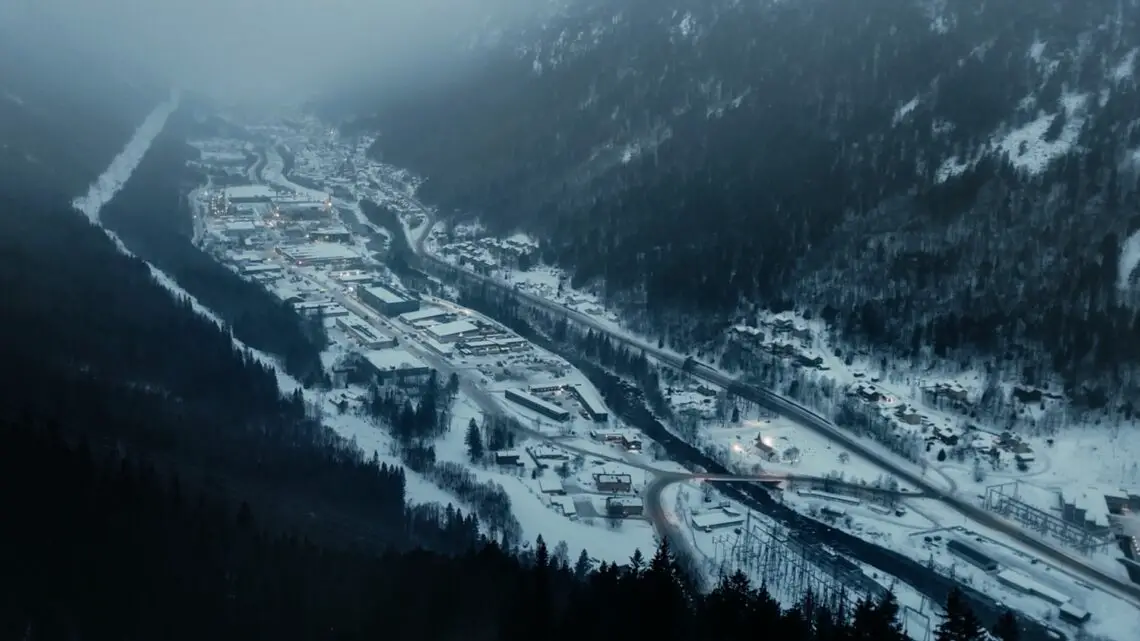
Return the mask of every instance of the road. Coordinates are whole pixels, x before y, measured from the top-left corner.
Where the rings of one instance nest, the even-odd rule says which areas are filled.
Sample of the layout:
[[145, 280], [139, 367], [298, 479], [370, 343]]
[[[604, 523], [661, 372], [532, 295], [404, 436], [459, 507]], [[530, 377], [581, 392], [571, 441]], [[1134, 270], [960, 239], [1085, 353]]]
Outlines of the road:
[[[615, 330], [612, 326], [564, 305], [522, 290], [505, 281], [473, 272], [443, 260], [424, 250], [423, 245], [427, 235], [426, 231], [415, 238], [412, 247], [425, 266], [465, 277], [512, 294], [520, 300], [606, 335], [614, 342], [644, 353], [667, 366], [688, 372], [693, 377], [724, 388], [731, 394], [748, 400], [777, 413], [837, 443], [870, 461], [891, 475], [917, 488], [923, 495], [940, 501], [971, 521], [1007, 535], [1028, 549], [1102, 589], [1140, 607], [1140, 586], [1111, 575], [994, 513], [984, 509], [957, 495], [953, 487], [948, 490], [936, 486], [924, 476], [889, 455], [885, 455], [808, 407], [768, 389], [741, 381], [709, 365], [664, 349], [636, 337]], [[426, 217], [431, 209], [413, 200]], [[431, 217], [424, 229], [430, 230]]]

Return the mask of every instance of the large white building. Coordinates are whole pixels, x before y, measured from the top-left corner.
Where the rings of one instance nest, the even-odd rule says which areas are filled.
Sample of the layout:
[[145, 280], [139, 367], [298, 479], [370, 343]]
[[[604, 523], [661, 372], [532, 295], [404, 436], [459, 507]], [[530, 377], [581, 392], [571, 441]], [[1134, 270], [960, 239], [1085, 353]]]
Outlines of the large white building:
[[349, 247], [337, 243], [315, 242], [306, 244], [293, 246], [283, 246], [276, 248], [279, 254], [298, 265], [338, 265], [345, 266], [363, 264], [363, 256]]
[[431, 338], [442, 343], [450, 343], [471, 336], [475, 335], [481, 332], [480, 328], [469, 321], [465, 320], [458, 320], [453, 322], [436, 325], [427, 328], [426, 331]]

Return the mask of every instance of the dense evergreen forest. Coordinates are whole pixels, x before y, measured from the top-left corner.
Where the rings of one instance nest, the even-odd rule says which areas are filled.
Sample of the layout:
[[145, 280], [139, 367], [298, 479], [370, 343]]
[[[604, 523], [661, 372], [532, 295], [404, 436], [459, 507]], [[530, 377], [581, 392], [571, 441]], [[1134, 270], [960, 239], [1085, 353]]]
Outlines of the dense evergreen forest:
[[1134, 3], [996, 3], [983, 0], [749, 3], [714, 0], [625, 0], [570, 3], [560, 16], [531, 29], [507, 33], [473, 53], [461, 77], [368, 101], [330, 101], [327, 116], [368, 113], [344, 126], [378, 132], [373, 156], [426, 177], [421, 196], [452, 219], [477, 216], [495, 232], [523, 228], [541, 236], [543, 260], [572, 270], [574, 286], [592, 285], [639, 323], [683, 348], [754, 309], [798, 309], [825, 317], [850, 345], [883, 348], [918, 365], [936, 358], [959, 363], [982, 362], [1030, 385], [1048, 384], [1059, 373], [1071, 392], [1089, 405], [1128, 402], [1140, 387], [1137, 296], [1121, 257], [1124, 240], [1139, 227], [1140, 131], [1136, 49], [1140, 44], [1140, 8]]
[[259, 284], [247, 281], [192, 244], [192, 212], [186, 194], [205, 183], [205, 177], [189, 169], [185, 163], [199, 154], [184, 141], [195, 130], [191, 109], [181, 109], [172, 116], [145, 156], [132, 179], [102, 213], [103, 222], [118, 234], [132, 251], [173, 277], [183, 288], [225, 321], [235, 336], [251, 347], [279, 357], [286, 371], [305, 384], [327, 385], [328, 378], [321, 365], [320, 353], [327, 345], [327, 337], [320, 319], [303, 317]]
[[[510, 556], [494, 544], [477, 545], [467, 538], [468, 550], [450, 557], [426, 551], [374, 555], [358, 548], [330, 548], [267, 528], [249, 503], [234, 504], [157, 471], [150, 463], [117, 456], [99, 456], [85, 441], [73, 446], [51, 427], [0, 422], [0, 508], [6, 516], [8, 544], [0, 548], [0, 561], [7, 570], [0, 596], [0, 638], [32, 641], [77, 638], [100, 640], [149, 638], [178, 639], [415, 639], [645, 639], [722, 641], [763, 637], [791, 641], [904, 641], [897, 602], [890, 596], [879, 602], [861, 602], [849, 613], [808, 600], [786, 611], [739, 573], [726, 578], [708, 595], [693, 594], [665, 544], [649, 560], [636, 553], [625, 566], [604, 565], [593, 571], [585, 554], [574, 563], [553, 557], [540, 537], [531, 553]], [[984, 641], [986, 632], [954, 592], [936, 638], [940, 641]], [[999, 623], [1002, 641], [1017, 639], [1017, 624], [1010, 614]], [[470, 533], [455, 528], [451, 540], [463, 542]]]

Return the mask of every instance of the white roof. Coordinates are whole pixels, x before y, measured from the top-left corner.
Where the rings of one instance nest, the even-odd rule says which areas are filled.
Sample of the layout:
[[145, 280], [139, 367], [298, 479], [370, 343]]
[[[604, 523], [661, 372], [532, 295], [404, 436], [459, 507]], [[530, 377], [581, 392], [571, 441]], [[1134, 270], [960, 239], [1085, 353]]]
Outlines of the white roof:
[[399, 316], [403, 321], [411, 323], [438, 317], [450, 313], [438, 307], [426, 307], [419, 310], [405, 313]]
[[236, 220], [227, 222], [224, 224], [224, 228], [230, 231], [251, 231], [257, 228], [256, 222], [245, 220]]
[[458, 320], [449, 323], [445, 323], [428, 328], [427, 331], [437, 337], [443, 337], [452, 336], [468, 332], [477, 331], [478, 327], [466, 320]]
[[540, 406], [555, 414], [559, 414], [564, 416], [568, 414], [568, 411], [562, 408], [530, 394], [522, 390], [514, 389], [509, 389], [505, 391], [505, 395], [513, 400], [520, 399], [525, 399], [534, 405]]
[[642, 506], [644, 501], [639, 497], [607, 497], [607, 503], [616, 504], [624, 506]]
[[608, 473], [604, 474], [598, 474], [595, 479], [596, 482], [605, 483], [609, 483], [632, 482], [632, 475], [628, 474], [619, 474]]
[[389, 304], [404, 302], [406, 299], [392, 291], [382, 286], [368, 286], [363, 289], [383, 302]]
[[561, 479], [556, 476], [544, 476], [539, 478], [539, 487], [541, 492], [555, 492], [564, 491], [564, 487]]
[[701, 528], [720, 527], [742, 523], [745, 521], [744, 517], [739, 514], [730, 514], [722, 510], [718, 510], [701, 514], [695, 514], [690, 518], [694, 527]]
[[313, 260], [347, 260], [361, 258], [360, 254], [347, 246], [335, 243], [315, 242], [303, 245], [281, 248], [280, 252], [292, 260], [300, 261]]
[[402, 349], [396, 348], [366, 351], [363, 355], [377, 370], [395, 370], [428, 368], [422, 360]]
[[607, 413], [605, 406], [597, 396], [591, 386], [587, 384], [578, 384], [573, 386], [575, 391], [583, 405], [590, 411], [596, 414], [602, 414]]
[[1069, 601], [1070, 597], [1041, 584], [1022, 572], [1010, 569], [1004, 569], [996, 574], [998, 579], [1021, 590], [1041, 597], [1056, 604], [1062, 604]]
[[263, 185], [254, 185], [241, 185], [226, 187], [224, 191], [227, 199], [241, 199], [264, 198], [269, 198], [273, 196], [275, 192], [270, 187]]

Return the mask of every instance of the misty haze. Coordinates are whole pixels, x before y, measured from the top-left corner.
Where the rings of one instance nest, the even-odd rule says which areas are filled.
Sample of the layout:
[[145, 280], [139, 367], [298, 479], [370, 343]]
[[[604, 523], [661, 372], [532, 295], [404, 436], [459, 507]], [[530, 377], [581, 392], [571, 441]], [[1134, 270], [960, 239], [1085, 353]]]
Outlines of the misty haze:
[[0, 514], [4, 514], [0, 640], [269, 639], [780, 641], [1136, 641], [1140, 625], [1140, 3], [997, 3], [980, 0], [197, 0], [12, 0], [0, 6], [0, 361]]

